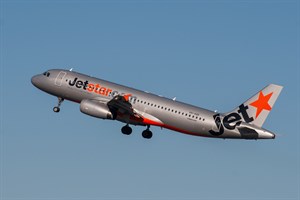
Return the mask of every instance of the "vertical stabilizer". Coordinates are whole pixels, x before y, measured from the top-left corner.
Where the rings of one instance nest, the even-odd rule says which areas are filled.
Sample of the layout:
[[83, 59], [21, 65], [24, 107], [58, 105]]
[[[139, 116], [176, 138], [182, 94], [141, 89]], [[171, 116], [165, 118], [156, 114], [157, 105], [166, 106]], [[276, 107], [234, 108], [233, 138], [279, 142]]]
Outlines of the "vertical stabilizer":
[[[242, 119], [245, 122], [256, 125], [256, 126], [261, 127], [265, 121], [268, 115], [272, 109], [283, 87], [278, 85], [272, 84], [270, 84], [264, 88], [241, 105], [230, 113], [235, 112], [236, 112], [243, 116]], [[246, 114], [243, 112], [247, 112]], [[247, 116], [246, 120], [245, 116]], [[243, 109], [240, 108], [242, 107]]]

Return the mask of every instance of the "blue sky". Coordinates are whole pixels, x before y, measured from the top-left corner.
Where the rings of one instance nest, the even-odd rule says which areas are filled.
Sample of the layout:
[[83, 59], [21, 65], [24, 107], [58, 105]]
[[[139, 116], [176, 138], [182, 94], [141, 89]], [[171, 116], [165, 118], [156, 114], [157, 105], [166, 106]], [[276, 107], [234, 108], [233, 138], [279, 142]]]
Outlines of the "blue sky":
[[[243, 199], [280, 199], [295, 200], [300, 198], [299, 187], [300, 132], [299, 121], [299, 67], [299, 14], [299, 1], [261, 1], [57, 1], [1, 1], [1, 150], [1, 183], [0, 200], [31, 199], [47, 200], [110, 199], [116, 200], [127, 199]], [[67, 69], [72, 68], [77, 71], [172, 98], [202, 107], [223, 112], [231, 110], [269, 83], [281, 84], [284, 88], [264, 127], [279, 134], [276, 140], [256, 141], [211, 139], [189, 136], [163, 129], [152, 127], [155, 136], [149, 141], [141, 137], [142, 127], [135, 127], [132, 136], [121, 135], [121, 122], [95, 119], [80, 113], [78, 104], [64, 102], [60, 114], [53, 113], [52, 108], [57, 102], [56, 98], [39, 91], [31, 85], [30, 77], [51, 68], [62, 68]]]

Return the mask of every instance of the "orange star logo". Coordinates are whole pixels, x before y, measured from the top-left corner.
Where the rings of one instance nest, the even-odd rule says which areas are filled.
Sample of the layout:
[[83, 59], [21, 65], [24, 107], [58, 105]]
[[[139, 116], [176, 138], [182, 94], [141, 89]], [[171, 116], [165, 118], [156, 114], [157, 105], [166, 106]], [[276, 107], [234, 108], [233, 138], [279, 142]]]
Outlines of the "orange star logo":
[[271, 97], [273, 93], [273, 92], [266, 95], [263, 94], [262, 91], [260, 91], [258, 99], [250, 104], [251, 106], [256, 107], [257, 111], [256, 109], [256, 118], [258, 117], [263, 110], [267, 110], [270, 111], [272, 109], [268, 102]]
[[131, 94], [127, 94], [122, 96], [124, 97], [126, 101], [129, 101], [129, 97], [133, 95]]

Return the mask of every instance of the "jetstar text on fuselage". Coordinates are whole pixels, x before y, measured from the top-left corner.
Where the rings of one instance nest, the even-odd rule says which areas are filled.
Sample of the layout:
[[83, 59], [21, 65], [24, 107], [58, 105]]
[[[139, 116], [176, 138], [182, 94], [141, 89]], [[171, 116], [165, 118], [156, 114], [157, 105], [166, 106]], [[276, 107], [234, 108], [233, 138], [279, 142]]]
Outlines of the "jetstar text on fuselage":
[[219, 113], [214, 115], [213, 117], [215, 121], [218, 131], [210, 130], [209, 132], [213, 135], [218, 136], [223, 134], [224, 132], [224, 127], [229, 130], [233, 130], [234, 129], [242, 123], [242, 118], [243, 118], [245, 122], [249, 123], [253, 121], [254, 120], [253, 117], [249, 117], [247, 110], [250, 107], [243, 105], [245, 104], [242, 104], [238, 107], [240, 108], [236, 111], [239, 113], [233, 112], [223, 117], [222, 121]]
[[[85, 90], [89, 92], [99, 94], [97, 95], [116, 97], [114, 96], [120, 95], [120, 92], [112, 90], [112, 89], [101, 86], [99, 83], [89, 83], [89, 80], [83, 81], [76, 77], [74, 80], [70, 80], [68, 83], [70, 86]], [[133, 96], [129, 96], [128, 99], [129, 102], [134, 103], [135, 103], [136, 99], [137, 98]]]

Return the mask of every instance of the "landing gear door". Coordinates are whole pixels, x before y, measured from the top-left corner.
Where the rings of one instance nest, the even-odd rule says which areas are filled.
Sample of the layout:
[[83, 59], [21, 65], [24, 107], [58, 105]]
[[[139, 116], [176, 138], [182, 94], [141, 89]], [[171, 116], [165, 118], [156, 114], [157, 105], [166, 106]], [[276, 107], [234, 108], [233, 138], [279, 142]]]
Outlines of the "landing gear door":
[[63, 71], [59, 72], [59, 73], [55, 80], [55, 85], [60, 86], [62, 85], [62, 82], [67, 73]]

